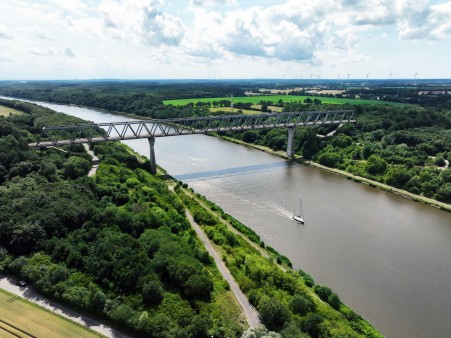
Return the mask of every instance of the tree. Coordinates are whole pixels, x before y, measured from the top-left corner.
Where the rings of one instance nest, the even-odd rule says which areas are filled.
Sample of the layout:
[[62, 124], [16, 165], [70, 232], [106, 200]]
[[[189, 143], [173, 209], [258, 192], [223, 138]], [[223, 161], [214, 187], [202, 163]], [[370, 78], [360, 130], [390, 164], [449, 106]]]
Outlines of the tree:
[[185, 288], [185, 292], [188, 297], [192, 299], [198, 299], [209, 300], [211, 296], [211, 292], [213, 289], [213, 283], [209, 277], [205, 274], [195, 274], [190, 276], [186, 282], [184, 288]]
[[352, 143], [352, 139], [350, 136], [343, 134], [338, 134], [337, 136], [333, 138], [332, 143], [333, 146], [336, 147], [341, 148], [345, 148], [351, 145]]
[[72, 156], [65, 162], [64, 167], [64, 175], [65, 177], [74, 179], [82, 176], [87, 174], [89, 171], [91, 165], [90, 162], [82, 158], [76, 156]]
[[321, 164], [332, 168], [336, 166], [336, 165], [340, 160], [340, 155], [338, 154], [339, 153], [326, 151], [319, 156], [318, 161]]
[[339, 310], [341, 305], [341, 301], [338, 295], [334, 293], [333, 293], [328, 297], [327, 301], [334, 309]]
[[302, 326], [303, 330], [309, 334], [312, 338], [315, 338], [320, 337], [321, 333], [321, 324], [324, 320], [324, 318], [320, 315], [316, 313], [313, 313], [308, 316], [304, 322]]
[[388, 171], [385, 176], [385, 182], [390, 185], [401, 188], [408, 182], [413, 175], [408, 169], [403, 166], [392, 166]]
[[142, 293], [143, 299], [147, 304], [152, 305], [160, 303], [163, 298], [163, 290], [159, 283], [156, 281], [150, 281], [143, 286]]
[[378, 156], [376, 155], [371, 155], [368, 159], [366, 164], [366, 168], [367, 172], [373, 175], [384, 173], [387, 167], [387, 162]]
[[263, 296], [260, 301], [257, 308], [260, 315], [262, 321], [264, 325], [268, 327], [268, 329], [276, 331], [280, 331], [285, 323], [290, 319], [290, 315], [288, 309], [278, 299], [273, 297]]
[[298, 294], [295, 294], [291, 300], [289, 304], [290, 308], [293, 313], [298, 314], [302, 316], [306, 316], [307, 312], [312, 310], [312, 304], [307, 299], [302, 296]]

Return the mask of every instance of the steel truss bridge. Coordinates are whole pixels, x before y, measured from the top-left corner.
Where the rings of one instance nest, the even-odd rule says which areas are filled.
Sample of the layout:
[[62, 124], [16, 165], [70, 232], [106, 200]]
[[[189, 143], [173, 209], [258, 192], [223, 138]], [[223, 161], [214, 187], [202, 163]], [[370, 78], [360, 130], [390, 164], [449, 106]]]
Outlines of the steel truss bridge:
[[34, 143], [28, 144], [32, 147], [38, 147], [42, 148], [75, 144], [148, 138], [151, 149], [150, 160], [153, 167], [152, 171], [156, 172], [154, 148], [155, 138], [171, 136], [199, 134], [224, 131], [241, 131], [255, 129], [288, 128], [288, 142], [287, 153], [290, 157], [294, 155], [293, 143], [295, 128], [299, 126], [336, 125], [348, 122], [355, 122], [354, 111], [348, 110], [338, 110], [334, 111], [313, 111], [285, 113], [257, 114], [253, 115], [245, 114], [241, 115], [197, 117], [136, 121], [101, 123], [55, 126], [47, 126], [43, 128], [41, 137]]

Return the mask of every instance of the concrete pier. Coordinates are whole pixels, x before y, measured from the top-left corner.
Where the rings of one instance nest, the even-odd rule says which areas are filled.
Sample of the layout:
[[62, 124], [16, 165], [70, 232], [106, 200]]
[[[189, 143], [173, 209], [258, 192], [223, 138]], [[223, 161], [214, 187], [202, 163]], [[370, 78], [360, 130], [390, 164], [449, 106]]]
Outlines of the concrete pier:
[[149, 145], [150, 149], [150, 154], [149, 158], [151, 169], [151, 174], [155, 175], [157, 173], [156, 164], [155, 153], [154, 146], [155, 142], [155, 138], [151, 137], [152, 138], [148, 138]]
[[295, 152], [294, 149], [294, 137], [296, 128], [294, 127], [289, 127], [287, 128], [288, 134], [287, 146], [287, 150], [286, 154], [290, 157], [293, 157]]

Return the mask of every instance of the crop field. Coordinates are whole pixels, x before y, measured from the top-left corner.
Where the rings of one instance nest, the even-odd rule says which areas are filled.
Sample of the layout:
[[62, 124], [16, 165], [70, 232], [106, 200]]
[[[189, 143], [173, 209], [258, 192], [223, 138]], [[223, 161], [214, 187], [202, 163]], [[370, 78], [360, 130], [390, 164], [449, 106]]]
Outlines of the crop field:
[[9, 116], [10, 113], [15, 114], [22, 114], [24, 113], [20, 111], [13, 108], [8, 107], [0, 105], [0, 116]]
[[[303, 102], [306, 98], [310, 98], [311, 100], [318, 99], [324, 104], [360, 104], [360, 105], [364, 104], [373, 105], [378, 104], [382, 104], [401, 105], [398, 103], [385, 101], [375, 100], [352, 99], [348, 98], [340, 98], [316, 96], [306, 96], [284, 95], [273, 95], [269, 96], [256, 96], [234, 97], [232, 102], [240, 102], [245, 103], [260, 104], [261, 100], [267, 101], [271, 101], [276, 104], [280, 99], [284, 102]], [[231, 100], [227, 97], [218, 98], [196, 98], [188, 99], [166, 100], [162, 102], [167, 105], [171, 104], [175, 106], [181, 106], [185, 105], [189, 103], [206, 102], [210, 102], [224, 100]]]
[[29, 302], [22, 298], [9, 293], [0, 289], [0, 337], [92, 337], [104, 337], [87, 329], [82, 326], [50, 312], [34, 304]]

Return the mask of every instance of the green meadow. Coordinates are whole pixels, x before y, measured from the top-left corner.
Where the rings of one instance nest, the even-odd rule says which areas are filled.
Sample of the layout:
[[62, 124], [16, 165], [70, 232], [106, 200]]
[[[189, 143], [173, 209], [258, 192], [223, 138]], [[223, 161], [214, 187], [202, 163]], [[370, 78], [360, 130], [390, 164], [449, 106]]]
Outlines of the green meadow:
[[[377, 100], [370, 100], [328, 97], [318, 96], [282, 95], [272, 95], [270, 96], [254, 96], [234, 97], [232, 101], [245, 103], [249, 102], [255, 105], [260, 104], [261, 100], [267, 101], [271, 101], [275, 104], [281, 99], [284, 103], [289, 102], [303, 102], [306, 98], [310, 98], [311, 100], [318, 99], [324, 104], [350, 104], [355, 105], [359, 104], [374, 105], [379, 104], [402, 105], [399, 103]], [[190, 103], [205, 102], [210, 102], [224, 100], [230, 100], [230, 97], [217, 97], [215, 98], [194, 98], [186, 99], [166, 100], [162, 102], [166, 105], [183, 106]]]

